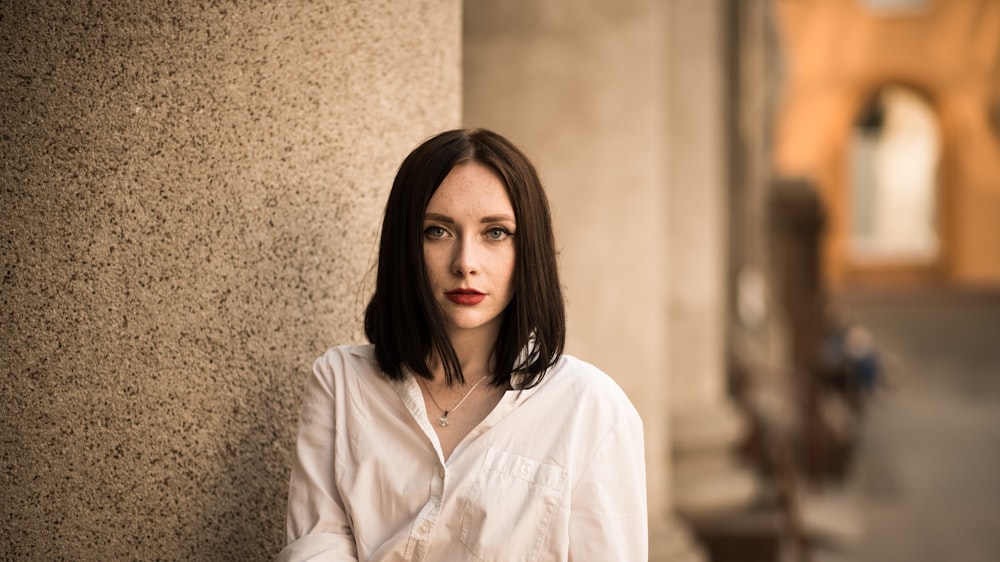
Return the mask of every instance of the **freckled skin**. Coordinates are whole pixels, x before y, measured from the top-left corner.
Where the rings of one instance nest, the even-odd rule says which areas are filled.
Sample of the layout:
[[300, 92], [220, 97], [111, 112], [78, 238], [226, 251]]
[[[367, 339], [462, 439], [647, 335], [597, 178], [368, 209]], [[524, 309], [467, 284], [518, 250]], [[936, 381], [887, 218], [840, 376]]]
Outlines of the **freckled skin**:
[[[445, 178], [432, 197], [425, 212], [424, 231], [424, 257], [431, 288], [442, 311], [453, 343], [472, 337], [491, 347], [497, 336], [504, 311], [514, 295], [513, 277], [515, 262], [514, 234], [516, 230], [514, 212], [504, 184], [489, 168], [477, 163], [456, 166]], [[483, 299], [449, 297], [448, 292], [470, 288], [485, 295]]]

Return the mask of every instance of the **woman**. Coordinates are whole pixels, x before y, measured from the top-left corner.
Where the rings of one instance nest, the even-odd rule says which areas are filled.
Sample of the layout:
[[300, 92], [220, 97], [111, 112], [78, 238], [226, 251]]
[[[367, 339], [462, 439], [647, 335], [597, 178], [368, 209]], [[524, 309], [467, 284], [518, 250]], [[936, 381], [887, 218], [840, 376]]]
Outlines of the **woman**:
[[462, 561], [572, 560], [635, 561], [647, 560], [647, 525], [641, 420], [614, 381], [593, 366], [563, 354], [564, 311], [548, 203], [532, 164], [514, 145], [496, 133], [481, 129], [447, 131], [424, 142], [402, 162], [389, 196], [382, 228], [375, 293], [366, 309], [365, 332], [372, 345], [335, 347], [316, 361], [306, 390], [290, 484], [286, 546], [280, 560]]

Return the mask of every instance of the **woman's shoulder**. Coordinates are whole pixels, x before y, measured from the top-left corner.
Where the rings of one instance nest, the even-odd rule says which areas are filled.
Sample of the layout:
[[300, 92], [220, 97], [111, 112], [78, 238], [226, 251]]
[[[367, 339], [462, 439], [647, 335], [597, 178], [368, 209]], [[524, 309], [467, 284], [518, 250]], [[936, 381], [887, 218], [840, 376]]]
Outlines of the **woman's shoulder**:
[[366, 344], [360, 345], [349, 344], [345, 345], [340, 345], [332, 347], [325, 351], [316, 361], [356, 358], [366, 360], [374, 360], [374, 346], [371, 344]]
[[563, 355], [546, 378], [545, 382], [560, 394], [572, 397], [579, 402], [591, 403], [599, 408], [614, 411], [636, 413], [634, 406], [624, 391], [614, 378], [595, 365], [571, 355]]
[[330, 348], [314, 361], [313, 368], [315, 372], [325, 374], [331, 378], [341, 376], [347, 372], [358, 374], [380, 374], [374, 354], [374, 346], [369, 345], [341, 345]]
[[572, 355], [564, 354], [555, 364], [551, 373], [552, 378], [566, 384], [588, 388], [602, 389], [606, 390], [613, 389], [621, 389], [611, 376], [595, 365]]

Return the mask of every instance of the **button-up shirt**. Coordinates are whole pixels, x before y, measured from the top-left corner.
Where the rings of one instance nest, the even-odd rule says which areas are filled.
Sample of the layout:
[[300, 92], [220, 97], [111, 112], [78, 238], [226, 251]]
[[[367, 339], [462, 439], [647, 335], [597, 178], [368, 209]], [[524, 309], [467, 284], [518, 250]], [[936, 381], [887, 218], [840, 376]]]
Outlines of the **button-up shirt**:
[[535, 388], [507, 390], [493, 411], [445, 457], [428, 417], [420, 388], [412, 375], [401, 381], [391, 381], [380, 372], [371, 345], [333, 348], [315, 362], [305, 393], [290, 483], [286, 533], [288, 543], [279, 560], [394, 561], [546, 561], [583, 560], [627, 562], [648, 560], [647, 521], [642, 424], [638, 414], [618, 385], [598, 368], [570, 356], [562, 356]]

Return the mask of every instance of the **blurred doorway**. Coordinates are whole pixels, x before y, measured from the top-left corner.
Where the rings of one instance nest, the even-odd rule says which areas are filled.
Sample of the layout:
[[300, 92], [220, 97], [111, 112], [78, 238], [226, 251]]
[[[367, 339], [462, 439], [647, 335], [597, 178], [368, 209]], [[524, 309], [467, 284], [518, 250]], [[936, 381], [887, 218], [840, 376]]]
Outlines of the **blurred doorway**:
[[927, 281], [937, 270], [941, 259], [939, 166], [942, 143], [938, 118], [933, 108], [921, 94], [904, 86], [890, 85], [879, 90], [862, 109], [855, 122], [850, 143], [848, 163], [848, 205], [850, 226], [848, 245], [848, 268], [854, 281], [872, 281], [881, 279]]

